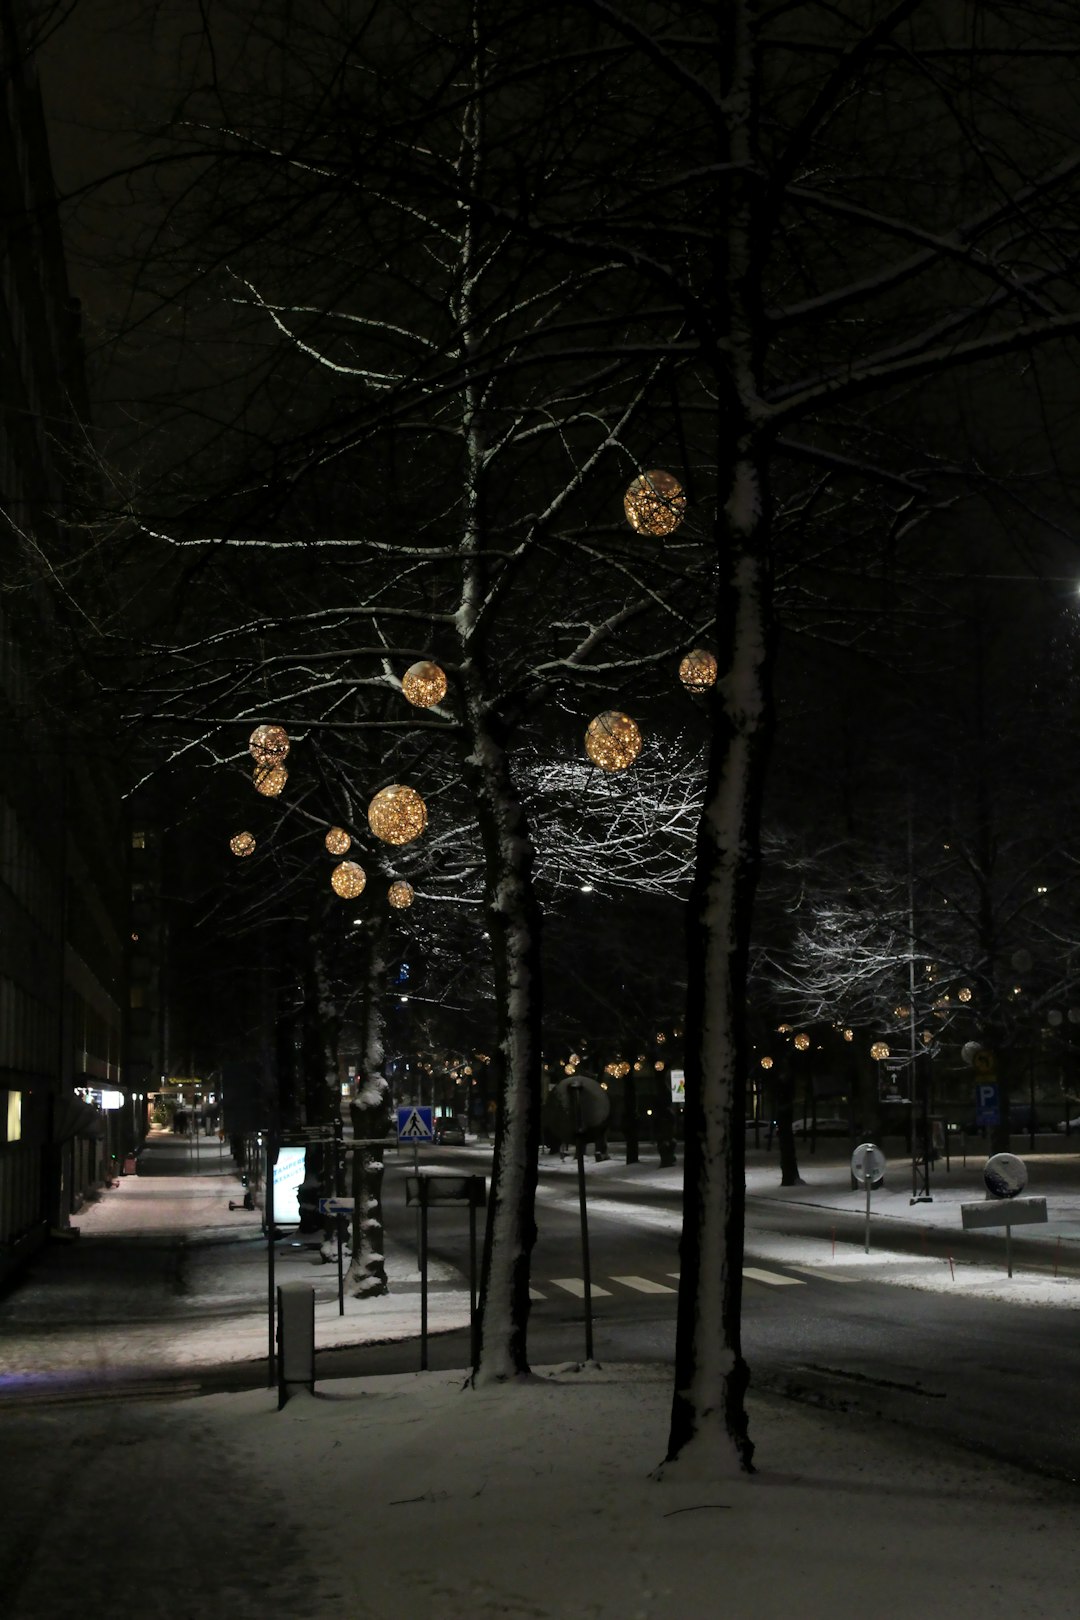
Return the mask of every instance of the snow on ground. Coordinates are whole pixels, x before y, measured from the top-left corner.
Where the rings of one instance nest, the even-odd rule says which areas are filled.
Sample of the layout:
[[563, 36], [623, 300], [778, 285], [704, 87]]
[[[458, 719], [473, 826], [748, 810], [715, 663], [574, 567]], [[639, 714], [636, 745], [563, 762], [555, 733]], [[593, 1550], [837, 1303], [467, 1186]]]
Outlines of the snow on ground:
[[[332, 1381], [296, 1395], [279, 1412], [275, 1392], [262, 1390], [185, 1400], [67, 1400], [77, 1381], [57, 1380], [49, 1400], [0, 1403], [0, 1559], [6, 1620], [77, 1620], [104, 1608], [150, 1620], [826, 1620], [870, 1609], [958, 1620], [1071, 1620], [1080, 1493], [944, 1446], [938, 1437], [752, 1392], [748, 1406], [759, 1471], [751, 1479], [698, 1461], [655, 1472], [665, 1449], [672, 1383], [669, 1369], [595, 1365], [540, 1369], [532, 1379], [473, 1391], [460, 1372]], [[266, 1273], [256, 1214], [225, 1226], [232, 1168], [202, 1166], [184, 1178], [131, 1177], [79, 1216], [85, 1237], [53, 1254], [63, 1286], [30, 1288], [5, 1301], [0, 1366], [71, 1353], [73, 1368], [116, 1357], [174, 1375], [201, 1360], [265, 1354], [266, 1317], [237, 1303]], [[956, 1265], [956, 1284], [939, 1258], [884, 1250], [900, 1220], [959, 1227], [959, 1198], [979, 1196], [976, 1166], [931, 1205], [908, 1208], [902, 1178], [874, 1204], [873, 1248], [757, 1231], [753, 1254], [795, 1271], [963, 1289], [1041, 1304], [1044, 1291], [1075, 1305], [1075, 1283], [1005, 1277], [1001, 1268]], [[282, 1250], [279, 1276], [317, 1278], [317, 1341], [416, 1335], [420, 1300], [414, 1291], [337, 1308], [335, 1267], [313, 1267], [311, 1252]], [[840, 1210], [862, 1208], [841, 1158], [809, 1167], [804, 1188], [778, 1189], [775, 1161], [748, 1169], [752, 1195]], [[589, 1167], [593, 1212], [629, 1218], [604, 1185], [678, 1186], [678, 1172], [611, 1162]], [[1059, 1216], [1080, 1214], [1078, 1166], [1039, 1166]], [[467, 1297], [456, 1289], [431, 1294], [432, 1327], [465, 1320]], [[574, 1197], [575, 1166], [544, 1189], [544, 1198]], [[399, 1288], [413, 1287], [412, 1255], [396, 1255]], [[163, 1269], [181, 1255], [180, 1294]], [[92, 1253], [96, 1286], [78, 1286]]]
[[664, 1450], [671, 1386], [664, 1368], [544, 1368], [530, 1381], [471, 1391], [459, 1373], [344, 1380], [278, 1407], [269, 1391], [222, 1395], [184, 1402], [70, 1408], [0, 1419], [8, 1480], [19, 1480], [18, 1495], [0, 1516], [0, 1552], [7, 1575], [8, 1620], [76, 1620], [104, 1608], [153, 1620], [721, 1620], [825, 1620], [870, 1611], [966, 1620], [1069, 1620], [1073, 1606], [1078, 1494], [960, 1455], [902, 1430], [754, 1396], [749, 1406], [760, 1471], [748, 1479], [721, 1467], [652, 1477]]

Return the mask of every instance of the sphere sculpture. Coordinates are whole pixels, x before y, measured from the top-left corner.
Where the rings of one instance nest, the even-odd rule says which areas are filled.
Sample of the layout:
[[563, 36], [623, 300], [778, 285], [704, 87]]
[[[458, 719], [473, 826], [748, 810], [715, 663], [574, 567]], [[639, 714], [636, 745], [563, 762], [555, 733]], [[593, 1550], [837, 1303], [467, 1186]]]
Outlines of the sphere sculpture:
[[331, 875], [331, 886], [336, 894], [345, 899], [355, 899], [362, 893], [366, 885], [366, 874], [361, 866], [353, 861], [342, 861], [334, 869]]
[[249, 856], [253, 853], [256, 846], [256, 840], [250, 832], [245, 830], [238, 833], [230, 839], [230, 848], [233, 854], [241, 858]]
[[258, 764], [273, 764], [284, 760], [290, 749], [290, 741], [284, 727], [272, 724], [262, 724], [253, 731], [249, 740], [249, 750]]
[[395, 909], [406, 909], [412, 905], [414, 897], [414, 891], [412, 885], [405, 880], [396, 880], [390, 886], [388, 892], [388, 903]]
[[683, 520], [687, 503], [685, 494], [678, 480], [669, 472], [657, 468], [641, 474], [629, 485], [624, 497], [624, 512], [634, 531], [660, 537], [671, 534]]
[[705, 649], [695, 648], [682, 659], [679, 666], [679, 677], [683, 685], [692, 693], [703, 693], [715, 685], [718, 671], [717, 661], [714, 655]]
[[325, 847], [330, 855], [341, 856], [347, 853], [351, 846], [351, 836], [343, 829], [333, 825], [325, 835]]
[[266, 797], [275, 797], [281, 794], [289, 777], [285, 767], [279, 764], [261, 764], [256, 766], [253, 776], [253, 781], [257, 792]]
[[447, 677], [439, 665], [429, 660], [423, 660], [412, 665], [402, 678], [403, 694], [412, 705], [423, 708], [431, 707], [441, 701], [447, 690]]
[[404, 784], [393, 784], [382, 789], [372, 799], [368, 808], [368, 819], [372, 832], [383, 841], [400, 847], [420, 836], [427, 824], [427, 814], [424, 801], [416, 790]]
[[617, 711], [607, 711], [591, 719], [585, 734], [585, 749], [591, 761], [605, 772], [614, 773], [628, 768], [640, 753], [642, 742], [641, 734], [635, 722], [627, 715]]

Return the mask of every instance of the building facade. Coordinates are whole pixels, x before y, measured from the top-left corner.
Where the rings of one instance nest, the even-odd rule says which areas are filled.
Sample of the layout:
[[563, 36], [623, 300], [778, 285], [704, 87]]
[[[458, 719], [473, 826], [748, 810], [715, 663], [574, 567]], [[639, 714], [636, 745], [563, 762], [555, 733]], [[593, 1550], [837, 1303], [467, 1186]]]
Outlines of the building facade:
[[77, 304], [70, 296], [56, 210], [40, 89], [18, 6], [0, 0], [0, 756], [0, 1230], [0, 1281], [52, 1233], [64, 1233], [84, 1198], [121, 1164], [143, 1129], [137, 1099], [125, 1090], [122, 1063], [127, 1001], [129, 842], [116, 773], [93, 722], [92, 707], [65, 652], [64, 625], [48, 577], [80, 541], [72, 524], [79, 454], [89, 423]]

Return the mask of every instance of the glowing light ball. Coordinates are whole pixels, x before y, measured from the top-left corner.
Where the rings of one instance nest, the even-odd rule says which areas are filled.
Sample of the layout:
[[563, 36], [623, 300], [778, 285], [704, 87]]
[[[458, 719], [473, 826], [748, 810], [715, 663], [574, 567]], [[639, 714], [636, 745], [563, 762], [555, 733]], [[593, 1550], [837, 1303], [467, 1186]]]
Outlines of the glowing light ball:
[[406, 909], [412, 905], [414, 897], [414, 891], [412, 885], [405, 880], [396, 880], [390, 886], [388, 892], [388, 903], [395, 909]]
[[368, 808], [368, 819], [372, 832], [383, 841], [399, 847], [422, 835], [427, 823], [426, 807], [422, 798], [416, 790], [406, 785], [394, 784], [381, 789], [372, 799]]
[[330, 855], [341, 856], [347, 853], [351, 846], [351, 836], [343, 829], [333, 825], [325, 835], [325, 847]]
[[361, 866], [353, 861], [342, 861], [332, 870], [330, 882], [335, 893], [345, 899], [355, 899], [362, 893], [366, 885], [366, 874]]
[[671, 473], [656, 468], [643, 473], [632, 481], [624, 495], [624, 512], [634, 531], [660, 537], [670, 534], [679, 526], [685, 515], [687, 500], [681, 485]]
[[809, 1048], [810, 1044], [810, 1037], [804, 1033], [799, 1033], [794, 1038], [794, 1046], [799, 1050], [805, 1050]]
[[282, 793], [288, 778], [288, 773], [285, 767], [279, 764], [256, 765], [253, 775], [253, 781], [257, 792], [266, 797], [276, 797]]
[[417, 707], [426, 708], [439, 703], [447, 692], [447, 677], [439, 665], [429, 660], [423, 660], [412, 665], [402, 678], [402, 690], [408, 701]]
[[683, 685], [692, 693], [703, 693], [715, 685], [718, 672], [717, 660], [713, 654], [706, 649], [694, 648], [682, 659], [679, 666], [679, 677]]
[[255, 851], [256, 841], [253, 835], [248, 831], [242, 831], [230, 838], [230, 848], [233, 854], [241, 858], [249, 856]]
[[290, 751], [290, 741], [284, 727], [272, 724], [262, 724], [253, 731], [249, 740], [249, 750], [258, 764], [270, 764], [282, 762]]
[[878, 1041], [871, 1046], [870, 1052], [871, 1058], [876, 1061], [884, 1060], [890, 1056], [890, 1049], [887, 1043]]
[[585, 734], [585, 748], [590, 760], [602, 770], [613, 773], [626, 769], [634, 762], [641, 750], [642, 738], [636, 723], [627, 715], [617, 711], [605, 711], [590, 721]]

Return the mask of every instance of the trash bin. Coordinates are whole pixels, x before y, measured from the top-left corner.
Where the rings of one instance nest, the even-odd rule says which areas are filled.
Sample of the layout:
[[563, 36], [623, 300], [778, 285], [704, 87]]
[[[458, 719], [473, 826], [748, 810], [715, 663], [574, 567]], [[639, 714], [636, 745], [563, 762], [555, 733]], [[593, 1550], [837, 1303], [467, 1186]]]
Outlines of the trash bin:
[[314, 1286], [304, 1282], [287, 1282], [277, 1286], [277, 1343], [279, 1411], [296, 1388], [304, 1387], [313, 1392], [314, 1381]]

